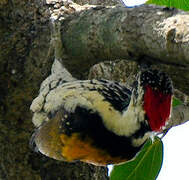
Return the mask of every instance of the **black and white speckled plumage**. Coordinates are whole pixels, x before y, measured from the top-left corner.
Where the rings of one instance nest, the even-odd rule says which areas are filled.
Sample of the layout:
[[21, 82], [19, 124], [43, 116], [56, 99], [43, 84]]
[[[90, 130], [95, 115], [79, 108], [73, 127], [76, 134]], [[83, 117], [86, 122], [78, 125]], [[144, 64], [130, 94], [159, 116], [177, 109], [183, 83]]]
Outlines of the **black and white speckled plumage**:
[[157, 89], [162, 92], [168, 94], [173, 94], [173, 87], [171, 79], [170, 79], [166, 73], [159, 71], [155, 69], [153, 70], [148, 70], [141, 73], [140, 82], [141, 80], [141, 85], [143, 86], [150, 85], [152, 88]]
[[74, 81], [70, 83], [66, 83], [62, 84], [62, 87], [69, 90], [74, 89], [75, 89], [78, 91], [84, 91], [97, 92], [104, 97], [104, 100], [109, 102], [113, 107], [115, 109], [121, 112], [126, 109], [129, 104], [131, 95], [131, 90], [125, 87], [123, 84], [116, 82], [105, 80], [86, 80], [82, 81]]
[[[58, 133], [57, 136], [65, 135], [67, 139], [72, 137], [76, 134], [79, 141], [85, 142], [90, 141], [90, 146], [101, 151], [106, 152], [109, 156], [119, 158], [126, 160], [132, 159], [141, 148], [147, 138], [151, 135], [152, 131], [148, 123], [148, 119], [143, 108], [143, 99], [146, 85], [150, 85], [153, 89], [158, 89], [163, 92], [172, 94], [172, 85], [170, 79], [165, 74], [155, 70], [148, 70], [150, 71], [145, 71], [139, 74], [139, 81], [133, 86], [133, 90], [127, 89], [123, 84], [116, 82], [105, 80], [94, 80], [74, 81], [65, 83], [52, 90], [46, 97], [47, 102], [44, 106], [43, 109], [48, 115], [49, 120], [41, 125], [41, 126], [33, 139], [41, 152], [56, 159], [61, 159], [62, 154], [49, 155], [53, 152], [53, 148], [64, 149], [64, 144], [60, 146], [62, 142], [57, 145], [45, 147], [45, 143], [49, 144], [51, 140], [50, 136], [45, 137], [50, 127], [55, 125]], [[114, 163], [114, 161], [107, 160], [104, 164]], [[86, 156], [84, 161], [88, 161]], [[100, 160], [97, 164], [102, 162]], [[56, 120], [56, 123], [52, 123]], [[44, 129], [40, 132], [40, 129]]]
[[[130, 137], [122, 136], [118, 136], [114, 133], [109, 130], [104, 126], [102, 118], [99, 114], [98, 112], [94, 112], [85, 108], [80, 107], [76, 107], [75, 111], [72, 113], [67, 113], [64, 109], [62, 112], [62, 117], [63, 117], [67, 116], [60, 123], [61, 128], [60, 132], [61, 132], [71, 137], [73, 133], [77, 133], [79, 134], [79, 138], [83, 140], [84, 142], [87, 138], [92, 139], [93, 145], [96, 148], [102, 149], [104, 150], [113, 157], [114, 157], [118, 156], [123, 158], [124, 159], [130, 159], [134, 157], [137, 152], [138, 152], [142, 145], [137, 147], [132, 146], [132, 138]], [[140, 132], [133, 134], [133, 137], [138, 137], [138, 135], [142, 136], [147, 130], [142, 128]]]

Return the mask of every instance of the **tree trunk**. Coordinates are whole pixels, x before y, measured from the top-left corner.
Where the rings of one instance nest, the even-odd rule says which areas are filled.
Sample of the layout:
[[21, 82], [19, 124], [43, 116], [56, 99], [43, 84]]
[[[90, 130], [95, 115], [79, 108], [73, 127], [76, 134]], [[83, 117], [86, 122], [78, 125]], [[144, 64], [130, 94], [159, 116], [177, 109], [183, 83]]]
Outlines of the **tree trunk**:
[[103, 180], [107, 179], [107, 169], [82, 163], [69, 163], [71, 164], [56, 161], [36, 153], [29, 148], [29, 141], [34, 127], [31, 120], [32, 118], [29, 108], [33, 98], [37, 96], [38, 91], [40, 84], [50, 72], [51, 66], [54, 59], [54, 51], [51, 45], [51, 36], [50, 13], [48, 7], [42, 1], [14, 0], [4, 0], [0, 2], [0, 179], [7, 180], [20, 179], [35, 180], [42, 179], [47, 180], [56, 179], [71, 180], [75, 179], [82, 180]]

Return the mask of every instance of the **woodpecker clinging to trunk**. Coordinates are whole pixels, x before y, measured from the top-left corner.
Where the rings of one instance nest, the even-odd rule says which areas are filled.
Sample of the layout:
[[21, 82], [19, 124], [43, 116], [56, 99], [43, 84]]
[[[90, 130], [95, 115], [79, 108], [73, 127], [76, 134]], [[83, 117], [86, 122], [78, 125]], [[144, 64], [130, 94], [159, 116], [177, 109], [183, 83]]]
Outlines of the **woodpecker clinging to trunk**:
[[38, 126], [31, 140], [36, 146], [41, 153], [58, 160], [71, 161], [79, 160], [97, 165], [102, 165], [115, 164], [127, 161], [133, 158], [138, 153], [145, 142], [154, 132], [160, 132], [169, 119], [171, 111], [171, 106], [173, 91], [171, 80], [166, 74], [157, 70], [146, 70], [139, 73], [137, 82], [135, 82], [131, 91], [122, 84], [106, 80], [88, 80], [68, 82], [61, 85], [51, 91], [46, 97], [46, 103], [42, 110], [48, 114], [48, 118], [44, 122], [40, 124], [37, 119], [33, 119], [34, 124]]

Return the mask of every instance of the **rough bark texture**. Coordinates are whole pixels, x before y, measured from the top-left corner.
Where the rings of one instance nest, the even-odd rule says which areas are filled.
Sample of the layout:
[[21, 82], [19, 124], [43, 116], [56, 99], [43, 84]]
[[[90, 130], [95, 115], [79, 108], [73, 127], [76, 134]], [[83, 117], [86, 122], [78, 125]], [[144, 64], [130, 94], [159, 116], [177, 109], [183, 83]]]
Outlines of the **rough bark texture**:
[[149, 5], [134, 8], [114, 7], [107, 8], [105, 7], [100, 7], [92, 8], [87, 11], [82, 11], [74, 15], [68, 19], [62, 22], [62, 39], [66, 52], [69, 57], [85, 60], [90, 59], [94, 61], [94, 59], [101, 59], [103, 60], [121, 58], [137, 58], [146, 55], [158, 59], [164, 63], [179, 64], [184, 66], [189, 64], [188, 52], [189, 32], [187, 24], [189, 21], [188, 14], [174, 9], [169, 9], [161, 7], [157, 7]]
[[53, 50], [51, 44], [51, 28], [49, 23], [50, 13], [47, 6], [42, 1], [14, 0], [5, 0], [0, 2], [0, 179], [7, 180], [14, 180], [18, 179], [35, 180], [42, 179], [47, 180], [56, 179], [71, 180], [75, 179], [82, 180], [86, 179], [91, 180], [101, 179], [103, 180], [107, 179], [107, 170], [104, 168], [96, 167], [87, 164], [79, 163], [70, 164], [56, 161], [43, 156], [32, 151], [29, 147], [29, 141], [34, 128], [31, 121], [32, 117], [29, 108], [33, 98], [37, 96], [40, 84], [49, 74], [54, 58]]
[[96, 8], [92, 8], [86, 11], [82, 11], [62, 22], [62, 27], [61, 31], [62, 35], [62, 40], [66, 55], [64, 58], [64, 63], [68, 69], [78, 75], [80, 73], [89, 69], [89, 67], [97, 62], [104, 60], [114, 60], [118, 58], [131, 59], [142, 61], [150, 61], [153, 63], [167, 64], [169, 65], [163, 68], [170, 73], [176, 85], [179, 89], [188, 94], [189, 82], [189, 32], [188, 25], [189, 21], [188, 14], [174, 9], [170, 9], [161, 7], [147, 6], [132, 8], [129, 9], [120, 7], [108, 8], [102, 7]]

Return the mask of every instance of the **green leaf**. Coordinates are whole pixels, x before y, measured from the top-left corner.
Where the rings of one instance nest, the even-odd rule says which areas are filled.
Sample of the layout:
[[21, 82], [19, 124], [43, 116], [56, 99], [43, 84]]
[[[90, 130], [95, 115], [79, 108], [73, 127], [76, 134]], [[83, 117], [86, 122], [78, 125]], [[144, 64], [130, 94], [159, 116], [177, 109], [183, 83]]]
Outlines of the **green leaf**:
[[163, 144], [160, 138], [156, 137], [153, 141], [150, 139], [147, 141], [143, 148], [140, 152], [136, 157], [135, 159], [123, 164], [114, 166], [112, 171], [110, 175], [110, 180], [155, 180], [161, 168], [163, 159]]
[[162, 5], [169, 7], [173, 7], [187, 11], [189, 11], [189, 0], [149, 0], [145, 3], [149, 4]]
[[182, 104], [182, 102], [178, 99], [174, 97], [173, 99], [172, 106], [174, 107]]

